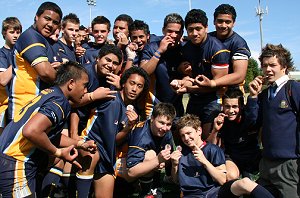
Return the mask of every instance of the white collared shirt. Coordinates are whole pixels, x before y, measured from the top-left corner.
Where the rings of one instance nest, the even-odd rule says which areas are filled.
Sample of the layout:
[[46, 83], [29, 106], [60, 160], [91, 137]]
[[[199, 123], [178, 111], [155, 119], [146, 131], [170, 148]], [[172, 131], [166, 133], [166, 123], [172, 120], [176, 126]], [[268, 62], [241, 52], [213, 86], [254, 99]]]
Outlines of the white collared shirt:
[[[275, 97], [281, 88], [286, 84], [289, 79], [289, 76], [287, 75], [285, 75], [277, 79], [274, 83], [276, 83], [277, 87], [276, 92], [275, 90], [274, 97]], [[270, 91], [268, 91], [268, 98], [270, 95]]]

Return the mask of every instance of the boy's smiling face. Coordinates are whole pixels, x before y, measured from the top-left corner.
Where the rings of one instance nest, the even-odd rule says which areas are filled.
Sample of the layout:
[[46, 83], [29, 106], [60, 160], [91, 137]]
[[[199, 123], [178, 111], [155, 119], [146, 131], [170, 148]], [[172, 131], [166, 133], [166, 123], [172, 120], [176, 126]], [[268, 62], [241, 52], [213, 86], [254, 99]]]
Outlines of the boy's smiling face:
[[201, 132], [202, 134], [201, 128], [200, 128], [196, 130], [195, 128], [188, 126], [182, 127], [179, 131], [180, 136], [183, 143], [187, 146], [193, 150], [196, 144], [199, 148], [203, 141], [201, 139]]
[[223, 102], [223, 111], [227, 116], [228, 120], [232, 121], [240, 118], [240, 107], [238, 98], [226, 98]]

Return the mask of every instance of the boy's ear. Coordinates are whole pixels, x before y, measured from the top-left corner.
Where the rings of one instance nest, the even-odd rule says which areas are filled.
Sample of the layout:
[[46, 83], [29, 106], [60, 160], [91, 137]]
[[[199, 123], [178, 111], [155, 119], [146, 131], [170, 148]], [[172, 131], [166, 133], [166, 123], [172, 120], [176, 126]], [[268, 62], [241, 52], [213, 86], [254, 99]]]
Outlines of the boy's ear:
[[68, 89], [69, 91], [73, 90], [76, 85], [75, 84], [75, 83], [74, 79], [70, 79], [68, 83]]
[[152, 121], [153, 123], [154, 118], [151, 114], [150, 120], [152, 124]]
[[199, 135], [203, 134], [202, 133], [202, 128], [200, 127], [198, 127], [197, 130], [196, 130]]

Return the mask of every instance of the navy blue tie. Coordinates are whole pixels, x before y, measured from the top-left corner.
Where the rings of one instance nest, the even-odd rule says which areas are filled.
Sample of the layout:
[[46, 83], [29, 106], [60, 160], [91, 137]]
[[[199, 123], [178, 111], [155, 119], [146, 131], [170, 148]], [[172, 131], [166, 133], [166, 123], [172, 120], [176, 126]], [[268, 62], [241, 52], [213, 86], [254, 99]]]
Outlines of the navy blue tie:
[[269, 86], [269, 100], [272, 100], [275, 96], [275, 94], [277, 87], [276, 83], [272, 84], [274, 85]]

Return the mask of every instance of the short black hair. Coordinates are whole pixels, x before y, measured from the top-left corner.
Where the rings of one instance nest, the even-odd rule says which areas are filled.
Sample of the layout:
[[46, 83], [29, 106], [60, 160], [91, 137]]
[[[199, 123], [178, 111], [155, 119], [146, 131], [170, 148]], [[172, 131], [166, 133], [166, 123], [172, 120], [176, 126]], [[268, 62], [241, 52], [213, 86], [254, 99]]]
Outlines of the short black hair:
[[129, 27], [133, 22], [133, 21], [132, 17], [126, 14], [119, 14], [121, 15], [117, 16], [114, 22], [119, 21], [126, 21], [128, 26]]
[[87, 70], [80, 64], [76, 62], [70, 61], [68, 61], [60, 66], [57, 72], [56, 78], [54, 84], [58, 86], [64, 85], [66, 83], [70, 80], [73, 79], [76, 81], [82, 77], [82, 73], [86, 73], [88, 76]]
[[82, 30], [87, 31], [87, 29], [84, 25], [80, 25], [79, 28], [79, 30]]
[[139, 20], [135, 20], [128, 28], [129, 29], [129, 33], [130, 35], [132, 31], [141, 30], [143, 30], [145, 34], [150, 34], [150, 32], [148, 24], [147, 24], [143, 21]]
[[61, 8], [56, 4], [52, 2], [45, 2], [41, 4], [38, 9], [36, 13], [36, 16], [39, 16], [43, 14], [46, 10], [50, 10], [55, 12], [56, 13], [60, 16], [60, 21], [62, 18], [63, 14]]
[[232, 16], [233, 22], [235, 22], [236, 18], [237, 15], [234, 7], [228, 4], [223, 4], [219, 5], [215, 10], [214, 15], [214, 21], [215, 21], [219, 14], [227, 14]]
[[110, 20], [104, 16], [98, 16], [94, 18], [91, 23], [92, 31], [94, 27], [94, 25], [99, 24], [103, 24], [107, 25], [108, 31], [110, 31], [111, 25]]
[[100, 59], [108, 54], [112, 54], [116, 55], [119, 61], [120, 64], [122, 62], [122, 58], [123, 56], [122, 52], [116, 45], [112, 44], [105, 44], [105, 45], [101, 47], [100, 52], [99, 50], [98, 58], [100, 58]]
[[227, 99], [238, 99], [239, 104], [240, 108], [243, 108], [244, 106], [244, 93], [237, 87], [229, 87], [227, 91], [224, 94], [222, 98], [223, 104], [226, 98]]
[[200, 23], [205, 27], [209, 26], [208, 25], [208, 19], [205, 12], [203, 10], [199, 9], [194, 9], [190, 10], [187, 14], [185, 18], [185, 28], [187, 28], [189, 24], [196, 23]]
[[133, 74], [137, 74], [143, 77], [145, 81], [143, 91], [141, 95], [143, 95], [146, 91], [147, 93], [149, 88], [150, 82], [149, 76], [145, 70], [140, 67], [136, 67], [134, 66], [126, 70], [125, 71], [122, 75], [120, 81], [121, 88], [123, 84], [125, 84], [129, 77]]
[[165, 116], [170, 120], [174, 120], [174, 119], [176, 116], [176, 111], [174, 106], [170, 103], [167, 103], [161, 102], [155, 105], [152, 113], [152, 117], [155, 118], [159, 116]]

